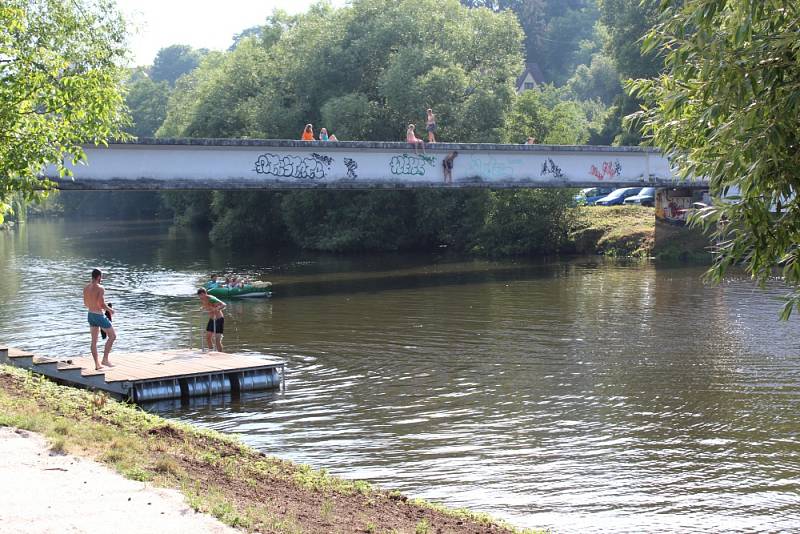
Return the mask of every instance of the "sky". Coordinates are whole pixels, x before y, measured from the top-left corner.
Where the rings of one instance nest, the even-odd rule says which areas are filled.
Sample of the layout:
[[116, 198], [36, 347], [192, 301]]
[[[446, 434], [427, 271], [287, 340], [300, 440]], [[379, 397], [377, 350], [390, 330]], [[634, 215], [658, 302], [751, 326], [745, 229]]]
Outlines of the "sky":
[[[158, 50], [174, 44], [185, 44], [197, 48], [224, 50], [230, 46], [233, 35], [247, 28], [261, 24], [276, 9], [282, 9], [291, 14], [304, 12], [318, 0], [116, 0], [120, 10], [131, 24], [129, 28], [129, 40], [134, 65], [150, 65]], [[345, 6], [348, 0], [329, 0], [334, 7]]]

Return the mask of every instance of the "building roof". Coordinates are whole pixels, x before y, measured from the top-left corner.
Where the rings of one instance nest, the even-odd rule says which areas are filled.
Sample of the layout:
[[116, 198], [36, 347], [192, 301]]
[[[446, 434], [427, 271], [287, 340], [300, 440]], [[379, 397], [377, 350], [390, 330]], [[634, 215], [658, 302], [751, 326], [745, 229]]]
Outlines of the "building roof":
[[540, 68], [537, 63], [526, 63], [525, 69], [517, 79], [516, 84], [519, 88], [529, 73], [532, 76], [537, 85], [540, 85], [544, 83], [544, 77]]

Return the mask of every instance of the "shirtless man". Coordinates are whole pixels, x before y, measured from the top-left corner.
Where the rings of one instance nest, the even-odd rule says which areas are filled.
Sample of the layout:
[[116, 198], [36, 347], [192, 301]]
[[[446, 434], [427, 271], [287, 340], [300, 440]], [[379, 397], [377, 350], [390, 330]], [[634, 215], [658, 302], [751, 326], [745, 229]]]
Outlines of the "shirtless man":
[[[106, 305], [104, 298], [104, 288], [100, 283], [102, 279], [102, 272], [95, 268], [92, 272], [92, 281], [84, 287], [83, 292], [84, 305], [88, 308], [88, 319], [91, 336], [91, 351], [95, 364], [96, 370], [101, 370], [103, 366], [114, 367], [109, 361], [109, 354], [116, 337], [115, 331], [110, 321], [103, 313], [107, 312], [113, 317], [114, 310]], [[97, 339], [101, 329], [106, 333], [107, 337], [104, 349], [104, 355], [102, 363], [99, 359], [97, 349]]]
[[207, 346], [213, 351], [215, 347], [214, 342], [216, 342], [216, 350], [222, 353], [223, 349], [222, 341], [224, 330], [224, 318], [222, 310], [226, 307], [226, 304], [215, 297], [209, 294], [205, 288], [201, 288], [197, 290], [198, 297], [200, 298], [203, 309], [207, 311], [209, 315], [209, 320], [207, 324], [205, 336], [206, 336]]

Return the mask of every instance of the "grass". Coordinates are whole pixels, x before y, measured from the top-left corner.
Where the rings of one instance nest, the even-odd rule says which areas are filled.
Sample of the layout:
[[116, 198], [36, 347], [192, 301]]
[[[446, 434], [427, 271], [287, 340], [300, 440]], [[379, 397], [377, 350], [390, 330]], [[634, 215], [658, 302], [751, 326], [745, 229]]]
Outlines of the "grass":
[[570, 235], [570, 240], [573, 244], [577, 253], [584, 254], [593, 254], [600, 253], [607, 256], [626, 257], [640, 257], [644, 258], [652, 256], [655, 242], [655, 215], [654, 208], [638, 206], [613, 206], [609, 207], [593, 206], [574, 207], [574, 223]]
[[687, 261], [708, 263], [711, 257], [708, 251], [709, 239], [700, 230], [671, 224], [664, 222], [656, 224], [654, 208], [638, 206], [614, 206], [610, 207], [590, 206], [573, 208], [573, 226], [569, 235], [569, 241], [573, 252], [580, 254], [600, 254], [613, 257], [646, 258], [654, 257], [659, 260]]
[[541, 531], [518, 530], [489, 516], [462, 509], [454, 510], [432, 503], [377, 489], [366, 482], [341, 479], [327, 472], [266, 455], [247, 447], [233, 437], [167, 420], [102, 395], [57, 385], [31, 373], [6, 366], [0, 366], [0, 426], [11, 426], [43, 434], [49, 440], [52, 452], [77, 454], [106, 464], [128, 478], [182, 491], [192, 509], [215, 516], [228, 525], [247, 531], [299, 534], [303, 532], [454, 532], [530, 533]]

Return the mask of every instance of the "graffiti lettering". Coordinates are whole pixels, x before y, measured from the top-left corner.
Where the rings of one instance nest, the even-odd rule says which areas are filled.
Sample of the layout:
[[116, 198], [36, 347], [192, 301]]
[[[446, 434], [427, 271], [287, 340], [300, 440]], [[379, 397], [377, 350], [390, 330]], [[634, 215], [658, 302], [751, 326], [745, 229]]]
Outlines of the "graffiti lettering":
[[356, 161], [350, 158], [344, 158], [344, 162], [347, 169], [347, 177], [353, 179], [358, 178], [356, 171], [358, 165]]
[[486, 160], [479, 157], [473, 156], [470, 160], [470, 173], [473, 173], [479, 177], [487, 179], [498, 178], [513, 178], [514, 174], [514, 169], [511, 165], [516, 165], [520, 162], [516, 160], [507, 161], [507, 164], [502, 163], [495, 158], [491, 156]]
[[416, 175], [425, 176], [426, 165], [434, 166], [435, 158], [431, 156], [420, 155], [412, 156], [408, 154], [404, 154], [401, 156], [393, 156], [390, 162], [390, 169], [393, 175]]
[[595, 165], [591, 165], [589, 173], [600, 181], [606, 178], [612, 178], [621, 175], [622, 171], [621, 163], [617, 160], [613, 161], [607, 161], [603, 162], [601, 168], [596, 167]]
[[255, 163], [255, 171], [259, 174], [265, 174], [279, 177], [305, 179], [319, 179], [324, 178], [326, 172], [333, 160], [329, 157], [316, 154], [312, 154], [311, 158], [302, 158], [298, 156], [285, 156], [268, 153], [259, 156]]
[[333, 162], [334, 161], [332, 157], [328, 156], [321, 155], [316, 153], [312, 153], [312, 157], [318, 161], [329, 167]]
[[540, 175], [545, 176], [549, 175], [555, 178], [563, 178], [564, 176], [562, 170], [551, 158], [547, 158], [547, 159], [542, 165]]

